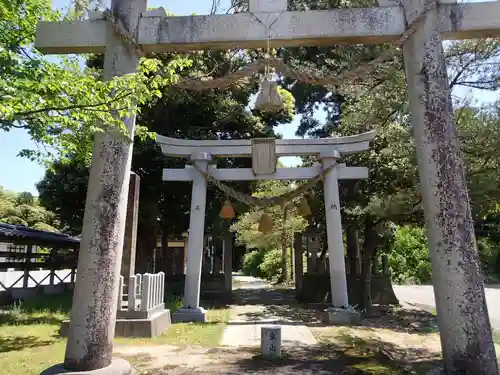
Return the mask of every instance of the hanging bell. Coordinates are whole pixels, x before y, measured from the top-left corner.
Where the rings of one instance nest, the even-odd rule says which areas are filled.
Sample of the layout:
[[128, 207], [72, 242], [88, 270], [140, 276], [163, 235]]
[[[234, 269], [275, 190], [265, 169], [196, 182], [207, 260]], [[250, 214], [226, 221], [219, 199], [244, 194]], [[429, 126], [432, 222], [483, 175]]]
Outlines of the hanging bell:
[[264, 234], [271, 232], [273, 229], [273, 224], [272, 219], [270, 215], [266, 213], [263, 213], [260, 219], [259, 224], [259, 229], [258, 227], [259, 232], [263, 233]]
[[297, 209], [298, 209], [298, 213], [303, 217], [305, 218], [306, 217], [311, 216], [312, 213], [309, 205], [306, 198], [302, 198], [299, 202]]
[[226, 199], [222, 208], [219, 214], [219, 217], [222, 219], [231, 219], [235, 217], [235, 212], [233, 207], [229, 199]]
[[278, 90], [278, 83], [269, 81], [266, 77], [263, 81], [257, 98], [255, 104], [255, 109], [264, 112], [278, 112], [284, 109], [284, 105], [283, 100]]

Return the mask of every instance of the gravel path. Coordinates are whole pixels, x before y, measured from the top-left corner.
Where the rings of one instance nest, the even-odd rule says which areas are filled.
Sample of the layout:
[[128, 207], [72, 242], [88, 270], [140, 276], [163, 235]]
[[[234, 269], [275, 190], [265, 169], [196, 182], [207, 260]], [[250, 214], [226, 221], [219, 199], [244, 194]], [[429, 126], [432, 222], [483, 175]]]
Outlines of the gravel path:
[[253, 278], [236, 276], [239, 287], [234, 293], [236, 304], [231, 307], [231, 315], [229, 323], [224, 332], [221, 342], [221, 346], [240, 347], [260, 347], [261, 333], [261, 328], [270, 325], [279, 325], [281, 329], [282, 345], [291, 347], [312, 345], [316, 345], [316, 340], [310, 330], [300, 318], [279, 307], [291, 305], [295, 303], [293, 294], [272, 290], [267, 282]]

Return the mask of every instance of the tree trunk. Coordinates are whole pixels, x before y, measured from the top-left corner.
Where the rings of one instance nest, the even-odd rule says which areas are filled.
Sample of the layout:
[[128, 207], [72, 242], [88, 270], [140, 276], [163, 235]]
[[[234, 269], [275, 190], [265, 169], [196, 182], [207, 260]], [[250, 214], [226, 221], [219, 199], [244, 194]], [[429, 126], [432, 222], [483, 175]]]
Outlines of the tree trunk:
[[138, 232], [138, 236], [136, 258], [136, 273], [140, 273], [143, 274], [147, 272], [152, 271], [151, 267], [155, 246], [156, 248], [156, 234], [154, 229], [144, 228], [139, 228]]
[[362, 269], [363, 291], [363, 307], [367, 316], [372, 316], [372, 311], [371, 285], [372, 275], [372, 263], [373, 257], [376, 251], [378, 235], [376, 230], [376, 226], [368, 217], [365, 222], [363, 250], [362, 257]]
[[358, 229], [351, 227], [346, 227], [346, 246], [347, 256], [349, 260], [350, 270], [350, 275], [354, 276], [359, 275], [361, 270], [360, 267], [360, 256], [359, 237], [359, 233]]
[[283, 282], [286, 281], [287, 281], [288, 277], [287, 258], [287, 245], [285, 239], [283, 239], [282, 244], [282, 273], [281, 277]]
[[[285, 229], [284, 230], [283, 228], [281, 244], [282, 242], [282, 273], [281, 277], [283, 282], [287, 281], [288, 279], [288, 274], [287, 253], [287, 247], [286, 234]], [[284, 207], [283, 218], [283, 225], [286, 226], [286, 224], [288, 217], [288, 207]]]
[[496, 268], [495, 266], [496, 274], [499, 275], [500, 275], [500, 250], [498, 250], [496, 260]]
[[322, 242], [321, 252], [318, 258], [317, 263], [323, 262], [324, 258], [325, 258], [328, 251], [328, 241], [326, 232], [326, 228], [323, 232], [322, 237]]

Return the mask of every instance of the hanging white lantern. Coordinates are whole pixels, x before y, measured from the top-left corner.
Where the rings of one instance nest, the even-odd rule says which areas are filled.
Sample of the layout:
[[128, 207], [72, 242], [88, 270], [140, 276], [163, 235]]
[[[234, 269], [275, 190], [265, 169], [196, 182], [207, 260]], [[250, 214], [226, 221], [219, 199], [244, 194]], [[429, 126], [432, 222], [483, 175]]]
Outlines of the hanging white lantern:
[[278, 85], [276, 82], [272, 82], [267, 78], [265, 78], [262, 83], [258, 96], [255, 103], [255, 109], [264, 112], [278, 112], [284, 109], [284, 103], [278, 89]]

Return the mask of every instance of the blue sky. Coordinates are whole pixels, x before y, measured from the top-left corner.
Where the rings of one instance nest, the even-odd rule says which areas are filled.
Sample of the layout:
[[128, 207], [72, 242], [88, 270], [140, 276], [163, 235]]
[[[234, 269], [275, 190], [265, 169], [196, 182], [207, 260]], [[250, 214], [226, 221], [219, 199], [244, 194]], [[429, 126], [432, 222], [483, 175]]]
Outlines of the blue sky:
[[[37, 147], [24, 130], [15, 129], [9, 132], [0, 131], [0, 185], [10, 190], [17, 191], [29, 191], [36, 195], [37, 193], [35, 185], [44, 175], [44, 168], [36, 163], [17, 156], [20, 150], [25, 149], [32, 149]], [[163, 6], [171, 12], [177, 15], [188, 15], [193, 13], [200, 14], [207, 14], [211, 8], [212, 0], [185, 0], [181, 1], [175, 0], [151, 0], [147, 2], [149, 7], [156, 7]], [[477, 100], [483, 102], [494, 100], [498, 93], [482, 92], [477, 90], [471, 91], [462, 89], [454, 93], [455, 95], [464, 96], [472, 96]], [[286, 138], [295, 138], [294, 134], [300, 119], [296, 118], [292, 123], [278, 127], [277, 131], [282, 134]], [[54, 8], [59, 9], [67, 9], [70, 0], [53, 0]], [[231, 0], [220, 0], [221, 12], [226, 10], [229, 6]], [[284, 158], [283, 162], [287, 165], [291, 165], [295, 164], [296, 158]], [[325, 117], [318, 113], [318, 118]]]

